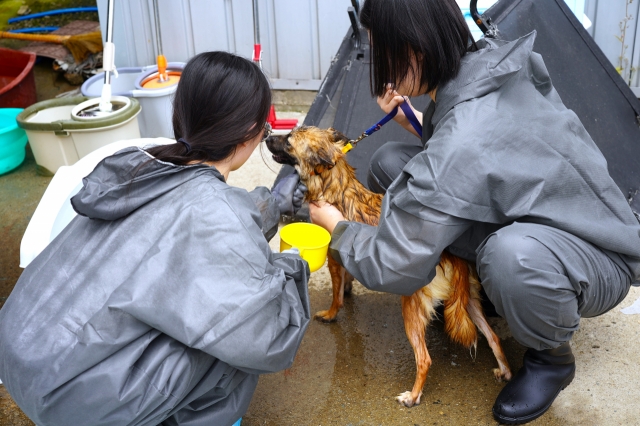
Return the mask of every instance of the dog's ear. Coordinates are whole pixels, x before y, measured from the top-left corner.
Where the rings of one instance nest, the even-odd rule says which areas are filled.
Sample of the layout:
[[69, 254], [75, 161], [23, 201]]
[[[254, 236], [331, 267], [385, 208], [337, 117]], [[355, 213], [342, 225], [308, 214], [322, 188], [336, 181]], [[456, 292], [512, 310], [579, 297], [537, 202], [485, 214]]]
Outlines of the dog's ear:
[[316, 174], [320, 174], [326, 170], [331, 169], [335, 166], [337, 161], [344, 155], [338, 145], [331, 143], [325, 139], [325, 141], [317, 145], [314, 149], [310, 150], [310, 155], [308, 161], [309, 165], [312, 167]]
[[349, 140], [344, 134], [338, 131], [331, 127], [327, 130], [330, 132], [332, 139], [334, 143], [345, 142]]
[[315, 173], [320, 174], [326, 170], [334, 167], [338, 156], [334, 149], [329, 149], [322, 147], [312, 153], [309, 159], [309, 165], [313, 167]]

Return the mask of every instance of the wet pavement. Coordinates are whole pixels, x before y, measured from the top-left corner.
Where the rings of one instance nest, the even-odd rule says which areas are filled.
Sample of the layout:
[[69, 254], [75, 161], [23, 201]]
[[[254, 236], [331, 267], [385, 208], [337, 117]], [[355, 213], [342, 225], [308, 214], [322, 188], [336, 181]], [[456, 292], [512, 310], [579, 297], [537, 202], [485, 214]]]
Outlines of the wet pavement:
[[[26, 161], [12, 172], [0, 176], [0, 302], [1, 309], [23, 270], [19, 266], [19, 254], [20, 242], [30, 219], [40, 199], [51, 179], [50, 177], [44, 177], [36, 175], [36, 165], [32, 153], [28, 149]], [[18, 408], [5, 390], [4, 386], [0, 385], [0, 426], [24, 426], [33, 424]]]
[[[447, 340], [441, 320], [434, 321], [427, 331], [427, 344], [433, 363], [425, 386], [421, 404], [410, 409], [401, 406], [393, 399], [397, 394], [410, 389], [416, 376], [413, 352], [404, 334], [399, 297], [370, 292], [357, 284], [353, 295], [347, 299], [336, 323], [325, 324], [313, 320], [292, 368], [284, 372], [262, 376], [243, 425], [496, 425], [490, 412], [493, 403], [504, 384], [495, 382], [491, 371], [497, 364], [485, 339], [481, 336], [476, 354]], [[637, 364], [640, 360], [637, 353], [639, 323], [638, 316], [627, 316], [619, 313], [608, 313], [598, 319], [586, 320], [572, 342], [578, 363], [576, 379], [558, 398], [549, 412], [530, 425], [639, 425], [640, 418]], [[514, 372], [520, 368], [524, 349], [510, 336], [505, 321], [499, 318], [491, 318], [490, 322], [501, 338], [506, 355]], [[312, 276], [310, 292], [313, 312], [327, 308], [331, 301], [328, 273], [320, 271]], [[623, 305], [627, 306], [640, 295], [636, 289]], [[625, 345], [623, 353], [615, 353], [618, 345]]]
[[35, 161], [29, 148], [24, 163], [12, 172], [0, 176], [0, 217], [0, 240], [2, 244], [0, 251], [0, 308], [1, 308], [23, 270], [19, 266], [19, 249], [22, 236], [35, 209], [51, 178], [37, 175]]
[[0, 425], [5, 426], [33, 426], [34, 424], [17, 406], [11, 398], [4, 386], [0, 385]]
[[[410, 409], [400, 406], [393, 398], [398, 394], [411, 388], [416, 375], [413, 352], [404, 334], [399, 297], [369, 293], [348, 297], [336, 323], [324, 324], [315, 321], [311, 324], [293, 367], [286, 372], [263, 376], [249, 411], [245, 417], [247, 425], [476, 425], [494, 424], [490, 409], [502, 386], [494, 380], [492, 370], [497, 364], [485, 340], [481, 341], [477, 353], [472, 354], [464, 348], [448, 341], [440, 321], [436, 321], [427, 333], [428, 348], [433, 362], [423, 394], [421, 404]], [[331, 302], [331, 294], [327, 291], [311, 290], [312, 310], [325, 309]], [[524, 351], [512, 339], [504, 342], [506, 351], [517, 359]]]

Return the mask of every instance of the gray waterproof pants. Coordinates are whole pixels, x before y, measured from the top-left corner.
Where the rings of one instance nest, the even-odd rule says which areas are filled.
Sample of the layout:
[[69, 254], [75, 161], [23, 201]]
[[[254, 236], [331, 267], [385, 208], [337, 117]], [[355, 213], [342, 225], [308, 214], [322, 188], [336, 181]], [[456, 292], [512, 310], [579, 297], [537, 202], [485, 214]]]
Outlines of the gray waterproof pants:
[[401, 172], [408, 162], [416, 155], [424, 149], [422, 142], [416, 139], [415, 143], [395, 142], [388, 142], [381, 146], [373, 155], [370, 164], [367, 182], [368, 188], [372, 191], [379, 193], [385, 193], [389, 186]]
[[233, 425], [240, 417], [240, 413], [246, 412], [258, 382], [258, 375], [247, 375], [234, 389], [230, 394], [221, 399], [221, 394], [225, 394], [223, 389], [217, 387], [207, 392], [188, 403], [183, 403], [181, 408], [173, 415], [160, 424], [163, 426], [190, 426]]
[[499, 314], [505, 318], [515, 339], [524, 346], [539, 350], [550, 349], [570, 340], [578, 328], [581, 317], [594, 317], [609, 311], [623, 300], [629, 291], [631, 281], [629, 275], [603, 250], [573, 235], [555, 228], [537, 224], [516, 222], [493, 233], [477, 249], [477, 269], [483, 288]]
[[[516, 222], [502, 227], [479, 223], [449, 249], [452, 253], [476, 262], [478, 272], [483, 288], [499, 314], [506, 320], [515, 339], [524, 346], [539, 350], [554, 348], [570, 340], [578, 328], [581, 317], [594, 317], [609, 311], [623, 300], [629, 291], [631, 280], [615, 253], [609, 253], [569, 233], [540, 224]], [[424, 148], [419, 142], [412, 144], [396, 142], [389, 142], [381, 147], [372, 157], [368, 182], [370, 189], [384, 192], [410, 159]]]

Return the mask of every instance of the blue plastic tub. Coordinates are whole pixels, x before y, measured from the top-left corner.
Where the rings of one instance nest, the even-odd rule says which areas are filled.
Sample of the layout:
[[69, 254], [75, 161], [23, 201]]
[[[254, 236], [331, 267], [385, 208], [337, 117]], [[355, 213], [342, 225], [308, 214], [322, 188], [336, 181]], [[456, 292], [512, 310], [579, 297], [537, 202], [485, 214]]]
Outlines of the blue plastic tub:
[[16, 117], [24, 109], [18, 108], [0, 108], [0, 175], [8, 172], [16, 168], [24, 161], [25, 155], [25, 149], [27, 142], [27, 136], [24, 130], [18, 127]]

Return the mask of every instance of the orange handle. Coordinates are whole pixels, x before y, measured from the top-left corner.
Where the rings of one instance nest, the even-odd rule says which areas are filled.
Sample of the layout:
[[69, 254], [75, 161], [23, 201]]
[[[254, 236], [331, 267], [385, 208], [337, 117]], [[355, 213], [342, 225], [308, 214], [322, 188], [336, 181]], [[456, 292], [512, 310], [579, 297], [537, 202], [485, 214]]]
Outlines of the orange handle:
[[49, 42], [61, 44], [68, 40], [71, 36], [67, 35], [49, 35], [35, 34], [15, 33], [0, 31], [0, 38], [6, 38], [23, 40], [34, 41]]
[[167, 70], [167, 61], [165, 56], [163, 55], [158, 55], [157, 60], [158, 69], [158, 73], [160, 78], [160, 80], [165, 81], [168, 79]]

